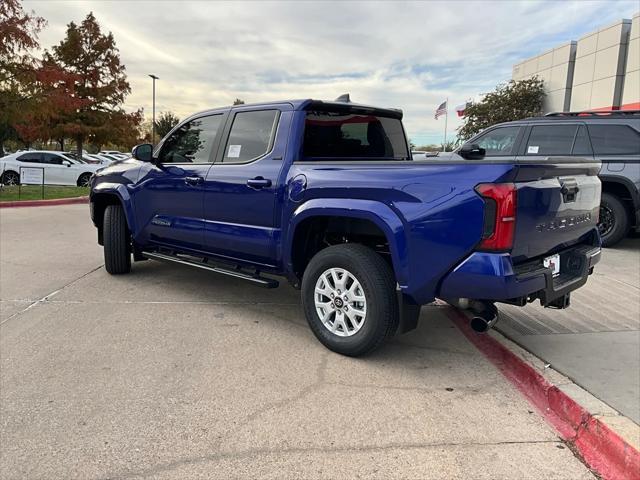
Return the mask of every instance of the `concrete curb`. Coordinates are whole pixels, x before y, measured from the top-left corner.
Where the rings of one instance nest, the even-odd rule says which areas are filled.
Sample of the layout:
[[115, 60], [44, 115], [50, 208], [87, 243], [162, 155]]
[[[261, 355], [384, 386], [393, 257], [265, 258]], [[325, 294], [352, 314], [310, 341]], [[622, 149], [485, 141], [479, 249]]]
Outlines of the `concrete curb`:
[[89, 196], [84, 196], [80, 197], [75, 197], [58, 199], [44, 200], [36, 200], [14, 201], [0, 202], [0, 208], [25, 207], [51, 206], [77, 204], [89, 203]]
[[449, 306], [446, 313], [471, 343], [475, 345], [536, 408], [543, 416], [581, 456], [586, 464], [606, 480], [614, 480], [623, 479], [636, 480], [640, 479], [640, 453], [636, 448], [606, 425], [595, 413], [590, 412], [565, 392], [562, 386], [553, 383], [539, 372], [527, 359], [516, 353], [491, 335], [479, 335], [469, 328], [467, 315]]

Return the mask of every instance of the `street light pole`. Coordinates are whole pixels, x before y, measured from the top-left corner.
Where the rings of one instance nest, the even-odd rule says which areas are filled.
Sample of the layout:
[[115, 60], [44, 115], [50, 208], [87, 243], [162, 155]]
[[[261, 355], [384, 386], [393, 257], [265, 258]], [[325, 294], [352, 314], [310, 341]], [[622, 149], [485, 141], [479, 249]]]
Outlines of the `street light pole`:
[[155, 147], [155, 95], [156, 97], [155, 90], [155, 82], [160, 78], [153, 74], [149, 74], [148, 76], [152, 78], [153, 84], [152, 116], [152, 143]]

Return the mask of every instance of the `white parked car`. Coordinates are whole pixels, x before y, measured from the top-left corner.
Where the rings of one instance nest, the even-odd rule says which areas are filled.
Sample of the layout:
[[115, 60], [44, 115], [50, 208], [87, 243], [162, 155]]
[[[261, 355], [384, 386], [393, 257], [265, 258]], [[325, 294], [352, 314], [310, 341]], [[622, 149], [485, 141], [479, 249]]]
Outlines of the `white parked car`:
[[108, 159], [109, 162], [112, 162], [117, 161], [122, 159], [120, 155], [110, 154], [102, 153], [97, 154], [97, 155], [105, 159]]
[[101, 151], [97, 153], [101, 154], [100, 155], [104, 154], [111, 155], [119, 156], [122, 155], [122, 152], [116, 151]]
[[[92, 164], [103, 164], [101, 165], [107, 164], [106, 160], [96, 155], [90, 154], [83, 154], [82, 156], [82, 160], [87, 163]], [[77, 158], [77, 154], [76, 156], [73, 158]]]
[[7, 156], [0, 159], [0, 170], [2, 183], [6, 185], [17, 185], [20, 181], [20, 167], [35, 167], [44, 168], [44, 183], [48, 185], [60, 185], [89, 186], [91, 176], [99, 169], [105, 165], [90, 164], [71, 158], [62, 152], [52, 151], [29, 151], [27, 152], [18, 152]]

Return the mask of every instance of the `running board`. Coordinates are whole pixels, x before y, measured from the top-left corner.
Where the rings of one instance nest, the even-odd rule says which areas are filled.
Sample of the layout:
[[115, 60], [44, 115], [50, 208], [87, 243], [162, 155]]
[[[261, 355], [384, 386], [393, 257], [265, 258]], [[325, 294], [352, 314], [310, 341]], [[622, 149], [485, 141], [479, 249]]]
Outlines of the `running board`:
[[277, 288], [280, 283], [276, 280], [246, 273], [239, 270], [232, 270], [216, 266], [209, 265], [205, 262], [201, 262], [196, 260], [191, 260], [172, 255], [154, 252], [147, 252], [143, 251], [142, 256], [151, 259], [161, 261], [181, 264], [190, 266], [237, 278], [248, 281], [264, 288]]

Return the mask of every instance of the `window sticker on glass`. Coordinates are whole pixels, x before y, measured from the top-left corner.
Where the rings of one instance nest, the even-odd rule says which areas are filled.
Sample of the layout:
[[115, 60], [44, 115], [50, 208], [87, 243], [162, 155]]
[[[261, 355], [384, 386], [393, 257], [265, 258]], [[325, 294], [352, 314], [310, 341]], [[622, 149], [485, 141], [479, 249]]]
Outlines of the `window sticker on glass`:
[[537, 154], [539, 150], [539, 146], [528, 146], [527, 154]]
[[228, 151], [227, 158], [238, 158], [240, 157], [241, 149], [241, 145], [229, 145]]

